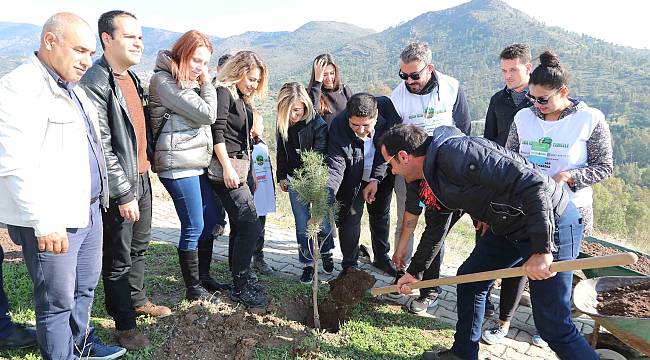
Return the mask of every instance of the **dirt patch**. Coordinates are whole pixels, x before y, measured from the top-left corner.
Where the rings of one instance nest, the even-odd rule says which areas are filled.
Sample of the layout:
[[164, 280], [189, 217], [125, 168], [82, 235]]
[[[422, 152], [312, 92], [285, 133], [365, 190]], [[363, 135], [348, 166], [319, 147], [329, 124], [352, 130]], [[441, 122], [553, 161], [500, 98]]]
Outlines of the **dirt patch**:
[[[622, 252], [614, 248], [608, 247], [598, 243], [584, 241], [581, 245], [581, 251], [592, 256], [601, 256], [617, 254]], [[643, 254], [637, 253], [638, 257], [638, 261], [634, 264], [625, 266], [627, 268], [632, 270], [643, 274], [650, 275], [650, 260]]]
[[169, 332], [168, 340], [153, 354], [152, 359], [225, 359], [246, 360], [255, 358], [255, 349], [288, 348], [293, 356], [300, 354], [305, 359], [315, 358], [308, 354], [316, 354], [319, 350], [310, 348], [304, 344], [303, 340], [309, 336], [309, 330], [303, 325], [278, 317], [271, 307], [257, 314], [249, 312], [238, 306], [227, 303], [216, 305], [201, 303], [196, 303], [186, 311], [180, 311], [174, 316], [162, 319], [163, 325]]
[[330, 294], [333, 300], [338, 304], [344, 306], [352, 306], [358, 304], [366, 293], [366, 291], [373, 287], [376, 282], [376, 278], [361, 270], [349, 268], [343, 276], [329, 281], [330, 289]]
[[[329, 281], [330, 291], [328, 295], [318, 301], [319, 315], [321, 325], [321, 329], [331, 333], [337, 333], [340, 329], [341, 325], [350, 319], [351, 310], [363, 299], [367, 290], [371, 288], [375, 284], [376, 280], [372, 275], [360, 270], [353, 269], [347, 271], [344, 276]], [[277, 306], [276, 311], [285, 314], [286, 318], [290, 320], [297, 321], [311, 328], [314, 328], [313, 309], [313, 302], [311, 296], [305, 295], [292, 302], [286, 302]]]
[[639, 283], [619, 287], [606, 291], [598, 293], [597, 299], [599, 302], [597, 309], [600, 314], [614, 316], [621, 316], [641, 318], [650, 318], [650, 281], [646, 281]]
[[11, 240], [9, 236], [6, 228], [0, 228], [0, 247], [1, 245], [4, 253], [4, 261], [14, 262], [18, 262], [22, 261], [22, 253], [21, 246], [17, 245]]

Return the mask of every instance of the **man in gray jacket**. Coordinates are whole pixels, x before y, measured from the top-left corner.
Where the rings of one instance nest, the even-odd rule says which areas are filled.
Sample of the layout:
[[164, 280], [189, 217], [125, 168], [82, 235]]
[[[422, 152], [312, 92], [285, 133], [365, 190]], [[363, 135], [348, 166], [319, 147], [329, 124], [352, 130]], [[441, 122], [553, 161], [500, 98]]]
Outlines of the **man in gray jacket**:
[[108, 181], [111, 195], [108, 209], [103, 215], [104, 232], [102, 274], [107, 312], [115, 319], [118, 343], [130, 350], [141, 349], [149, 344], [147, 337], [136, 330], [136, 315], [166, 316], [172, 313], [169, 308], [153, 304], [147, 297], [144, 286], [144, 255], [151, 238], [152, 196], [148, 172], [150, 165], [147, 155], [148, 139], [145, 121], [146, 99], [138, 78], [129, 68], [139, 62], [143, 51], [142, 31], [134, 15], [124, 11], [116, 10], [102, 14], [97, 24], [104, 54], [81, 79], [81, 84], [98, 110], [102, 144], [108, 170]]

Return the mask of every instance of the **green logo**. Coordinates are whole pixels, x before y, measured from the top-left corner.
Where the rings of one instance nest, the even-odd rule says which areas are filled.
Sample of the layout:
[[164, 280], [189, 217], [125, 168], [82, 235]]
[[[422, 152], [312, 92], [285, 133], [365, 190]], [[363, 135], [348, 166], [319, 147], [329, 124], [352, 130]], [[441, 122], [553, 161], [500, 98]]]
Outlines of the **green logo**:
[[255, 163], [256, 162], [258, 166], [263, 166], [264, 162], [264, 157], [261, 155], [257, 155], [255, 159]]

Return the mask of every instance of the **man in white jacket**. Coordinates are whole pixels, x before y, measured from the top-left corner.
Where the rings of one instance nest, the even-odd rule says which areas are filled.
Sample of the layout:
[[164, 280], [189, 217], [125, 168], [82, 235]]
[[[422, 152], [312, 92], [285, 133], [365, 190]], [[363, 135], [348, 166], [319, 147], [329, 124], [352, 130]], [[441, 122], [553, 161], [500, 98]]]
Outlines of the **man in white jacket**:
[[24, 63], [0, 80], [0, 222], [6, 223], [11, 240], [22, 246], [24, 259], [34, 286], [34, 297], [38, 343], [43, 359], [74, 359], [88, 356], [97, 359], [114, 359], [125, 353], [124, 349], [102, 344], [94, 335], [88, 324], [92, 302], [101, 267], [102, 228], [101, 207], [107, 205], [108, 189], [105, 164], [99, 138], [97, 111], [82, 89], [74, 86], [92, 64], [91, 55], [95, 52], [96, 42], [93, 32], [85, 21], [72, 13], [59, 13], [52, 16], [43, 27], [39, 50]]

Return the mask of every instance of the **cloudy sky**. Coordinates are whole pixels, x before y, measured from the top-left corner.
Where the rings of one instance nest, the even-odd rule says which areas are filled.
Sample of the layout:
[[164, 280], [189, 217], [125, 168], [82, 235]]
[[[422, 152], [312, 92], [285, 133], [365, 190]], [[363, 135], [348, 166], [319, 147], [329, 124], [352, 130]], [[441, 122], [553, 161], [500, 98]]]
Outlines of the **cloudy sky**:
[[[466, 0], [410, 0], [406, 1], [364, 0], [331, 0], [327, 1], [309, 0], [192, 0], [188, 2], [173, 0], [20, 0], [10, 6], [4, 6], [0, 15], [0, 21], [28, 23], [40, 25], [54, 12], [69, 11], [79, 14], [93, 24], [99, 15], [107, 10], [122, 9], [135, 13], [143, 25], [182, 32], [193, 28], [214, 35], [225, 37], [248, 31], [291, 31], [309, 21], [316, 20], [341, 21], [380, 31], [413, 18], [424, 12], [444, 9], [466, 2]], [[622, 45], [650, 49], [650, 27], [647, 20], [647, 14], [650, 3], [636, 0], [547, 0], [543, 1], [525, 0], [505, 0], [508, 4], [549, 25], [559, 26], [575, 32], [586, 34]]]

